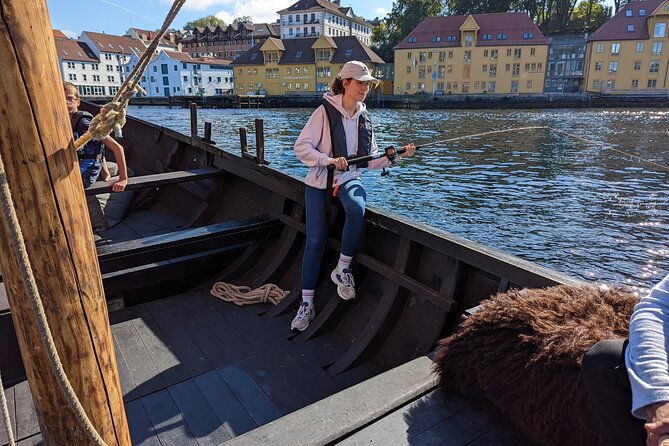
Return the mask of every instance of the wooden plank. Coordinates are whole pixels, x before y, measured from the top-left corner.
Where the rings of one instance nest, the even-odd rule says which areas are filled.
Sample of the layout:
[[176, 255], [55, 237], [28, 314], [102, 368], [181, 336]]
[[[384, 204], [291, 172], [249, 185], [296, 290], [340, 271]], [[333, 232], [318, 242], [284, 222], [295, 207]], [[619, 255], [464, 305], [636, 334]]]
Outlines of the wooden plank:
[[167, 389], [142, 397], [140, 400], [159, 440], [162, 445], [179, 446], [198, 446], [198, 445], [178, 408], [172, 399]]
[[128, 402], [138, 398], [139, 394], [136, 389], [136, 384], [133, 379], [122, 351], [121, 350], [115, 337], [113, 337], [116, 358], [123, 396], [124, 402]]
[[334, 332], [328, 332], [302, 343], [291, 343], [281, 347], [285, 352], [306, 371], [318, 370], [333, 363], [346, 351], [350, 344], [341, 338]]
[[16, 422], [15, 439], [21, 439], [26, 438], [34, 435], [40, 432], [40, 428], [35, 407], [29, 386], [28, 381], [24, 381], [14, 386], [14, 397]]
[[434, 388], [436, 384], [432, 370], [432, 361], [426, 357], [420, 357], [410, 362], [287, 415], [281, 418], [231, 440], [228, 446], [255, 444], [261, 445], [296, 444], [303, 446], [328, 444], [337, 440]]
[[[14, 439], [16, 442], [16, 415], [14, 393], [14, 386], [4, 389], [7, 402], [8, 409], [10, 417], [10, 422], [12, 430], [14, 434]], [[8, 443], [8, 438], [7, 431], [3, 416], [0, 416], [0, 446], [6, 446]]]
[[[132, 323], [149, 355], [144, 360], [150, 359], [152, 364], [159, 373], [161, 380], [155, 380], [158, 382], [163, 382], [166, 387], [180, 382], [189, 379], [190, 375], [187, 369], [178, 356], [171, 344], [172, 339], [165, 335], [155, 320], [152, 313], [147, 312], [141, 318], [132, 320]], [[153, 372], [153, 366], [149, 369]], [[147, 394], [140, 391], [142, 395]]]
[[[337, 444], [343, 446], [350, 446], [364, 444], [412, 444], [412, 438], [438, 424], [444, 420], [453, 416], [455, 412], [449, 409], [444, 402], [446, 395], [441, 390], [437, 389], [389, 414], [345, 439]], [[452, 444], [444, 437], [441, 444]]]
[[164, 310], [157, 311], [152, 309], [151, 314], [158, 325], [162, 333], [160, 337], [163, 344], [169, 346], [169, 350], [174, 354], [189, 373], [189, 377], [193, 377], [201, 374], [213, 369], [212, 365], [206, 356], [189, 335], [185, 333], [183, 327], [173, 313], [163, 306]]
[[[141, 176], [129, 177], [126, 190], [133, 190], [160, 186], [170, 184], [214, 178], [226, 175], [226, 172], [213, 167], [208, 167], [204, 168], [170, 172]], [[92, 186], [85, 190], [86, 195], [94, 195], [112, 192], [112, 182], [97, 181]]]
[[263, 425], [281, 417], [282, 413], [267, 395], [241, 365], [237, 362], [226, 366], [216, 370], [239, 400], [249, 414], [258, 425]]
[[217, 371], [213, 370], [197, 377], [193, 379], [216, 415], [231, 437], [237, 436], [256, 428], [257, 424]]
[[481, 412], [480, 408], [476, 408], [470, 407], [444, 420], [440, 423], [410, 438], [413, 444], [443, 444], [444, 439], [447, 439], [449, 444], [456, 445], [468, 445], [474, 440], [480, 437], [491, 430], [491, 426], [495, 421], [489, 412]]
[[43, 446], [44, 444], [41, 434], [37, 434], [30, 437], [21, 440], [17, 442], [17, 446]]
[[114, 324], [111, 328], [112, 332], [125, 359], [133, 382], [135, 383], [137, 392], [141, 395], [147, 395], [165, 388], [165, 383], [159, 371], [156, 367], [132, 320]]
[[162, 446], [159, 440], [148, 416], [140, 400], [135, 400], [125, 404], [126, 413], [128, 420], [132, 444], [136, 446]]
[[171, 387], [168, 390], [180, 412], [184, 418], [189, 429], [200, 446], [216, 446], [231, 438], [231, 436], [222, 424], [218, 417], [199, 388], [193, 380], [189, 380]]

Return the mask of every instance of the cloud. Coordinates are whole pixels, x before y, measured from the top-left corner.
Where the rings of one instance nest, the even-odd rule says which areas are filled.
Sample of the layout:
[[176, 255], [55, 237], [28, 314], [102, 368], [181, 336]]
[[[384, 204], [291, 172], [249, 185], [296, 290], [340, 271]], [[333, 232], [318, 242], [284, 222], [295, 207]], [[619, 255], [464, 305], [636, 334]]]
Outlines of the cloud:
[[[186, 1], [183, 7], [184, 10], [193, 11], [203, 11], [208, 9], [212, 7], [229, 4], [235, 0], [186, 0]], [[173, 0], [163, 0], [164, 3], [173, 3]]]
[[376, 15], [377, 13], [379, 17], [384, 17], [390, 12], [384, 8], [380, 8], [382, 7], [374, 9]]
[[[250, 16], [254, 23], [272, 23], [279, 19], [279, 15], [275, 12], [290, 6], [295, 1], [287, 0], [252, 0], [244, 2], [235, 0], [230, 6], [216, 13], [216, 17], [223, 20], [227, 23], [231, 23], [235, 18], [243, 16]], [[199, 1], [212, 1], [210, 0], [196, 0]]]

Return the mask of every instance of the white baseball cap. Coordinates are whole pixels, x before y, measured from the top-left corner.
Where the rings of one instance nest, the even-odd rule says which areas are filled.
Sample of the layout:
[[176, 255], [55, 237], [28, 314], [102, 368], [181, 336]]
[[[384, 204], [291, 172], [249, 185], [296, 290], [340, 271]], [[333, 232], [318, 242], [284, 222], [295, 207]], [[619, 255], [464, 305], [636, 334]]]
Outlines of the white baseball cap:
[[379, 80], [373, 77], [370, 72], [369, 68], [363, 63], [359, 61], [348, 61], [342, 68], [337, 77], [342, 80], [352, 78], [362, 82], [373, 82], [376, 86], [379, 82]]

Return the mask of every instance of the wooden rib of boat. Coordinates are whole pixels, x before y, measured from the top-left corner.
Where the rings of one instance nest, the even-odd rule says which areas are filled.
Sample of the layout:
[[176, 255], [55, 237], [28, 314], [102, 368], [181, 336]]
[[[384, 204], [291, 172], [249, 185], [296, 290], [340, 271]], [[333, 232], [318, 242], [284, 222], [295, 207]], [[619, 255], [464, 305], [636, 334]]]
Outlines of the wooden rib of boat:
[[[464, 313], [492, 294], [512, 288], [541, 287], [574, 281], [564, 275], [370, 206], [367, 210], [365, 236], [355, 260], [357, 296], [353, 301], [340, 300], [328, 274], [337, 261], [344, 210], [334, 201], [329, 237], [316, 292], [317, 317], [303, 333], [293, 334], [288, 327], [300, 301], [300, 268], [305, 236], [303, 183], [247, 154], [238, 156], [194, 135], [188, 136], [129, 117], [122, 140], [133, 175], [127, 188], [136, 190], [132, 207], [122, 222], [99, 235], [97, 251], [109, 307], [120, 378], [133, 444], [220, 444], [239, 436], [237, 443], [302, 444], [350, 443], [388, 437], [398, 427], [387, 414], [400, 409], [399, 421], [424, 419], [427, 410], [434, 425], [403, 429], [407, 439], [461, 435], [460, 445], [487, 436], [503, 437], [498, 424], [455, 398], [437, 394], [426, 356], [441, 338], [450, 334]], [[8, 306], [0, 298], [0, 331], [3, 341], [0, 359], [19, 439], [33, 445], [40, 437], [13, 335]], [[254, 288], [269, 282], [291, 292], [280, 304], [240, 307], [214, 299], [208, 292], [217, 280]], [[110, 187], [99, 182], [88, 193], [107, 193]], [[462, 425], [473, 424], [467, 435], [461, 433]], [[0, 425], [0, 445], [5, 444], [4, 430]], [[328, 413], [328, 423], [317, 422]]]

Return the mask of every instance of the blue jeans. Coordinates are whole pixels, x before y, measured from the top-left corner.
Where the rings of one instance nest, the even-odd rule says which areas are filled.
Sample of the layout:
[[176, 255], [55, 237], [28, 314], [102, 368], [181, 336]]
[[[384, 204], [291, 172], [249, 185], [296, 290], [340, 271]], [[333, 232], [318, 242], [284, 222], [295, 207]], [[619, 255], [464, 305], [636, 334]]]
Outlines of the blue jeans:
[[[306, 242], [302, 266], [302, 288], [309, 290], [315, 289], [320, 269], [320, 265], [326, 242], [327, 229], [325, 200], [327, 191], [306, 185], [305, 190], [306, 232]], [[338, 196], [344, 208], [346, 215], [342, 236], [341, 253], [347, 256], [353, 256], [359, 242], [364, 226], [364, 217], [366, 201], [366, 193], [359, 179], [352, 179], [340, 185], [338, 191]]]

